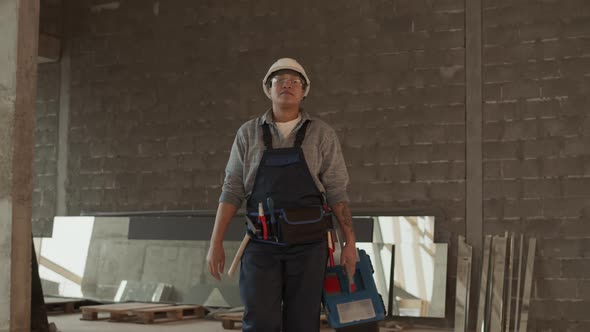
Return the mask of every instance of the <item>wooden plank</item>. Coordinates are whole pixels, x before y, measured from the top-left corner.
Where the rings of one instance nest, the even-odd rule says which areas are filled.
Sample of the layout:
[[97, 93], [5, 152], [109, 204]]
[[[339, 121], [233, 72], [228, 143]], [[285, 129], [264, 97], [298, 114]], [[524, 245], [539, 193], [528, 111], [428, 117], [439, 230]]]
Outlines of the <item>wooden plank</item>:
[[504, 331], [509, 332], [510, 330], [511, 313], [512, 293], [513, 276], [514, 254], [515, 233], [511, 233], [510, 239], [508, 271], [508, 280], [507, 278], [508, 285], [508, 289], [506, 297], [507, 304], [506, 315], [505, 326]]
[[58, 264], [45, 257], [41, 256], [39, 258], [39, 265], [43, 266], [61, 276], [73, 282], [78, 285], [81, 285], [82, 281], [82, 277], [77, 275], [73, 272], [72, 272]]
[[46, 304], [49, 303], [55, 303], [57, 304], [62, 303], [77, 302], [81, 302], [86, 300], [75, 298], [71, 298], [51, 297], [44, 297], [44, 301]]
[[523, 289], [522, 307], [520, 317], [520, 321], [519, 332], [527, 332], [529, 309], [531, 294], [532, 287], [535, 255], [536, 245], [536, 238], [530, 238], [529, 243], [527, 255], [526, 267], [524, 284]]
[[140, 309], [162, 307], [169, 306], [168, 304], [142, 303], [131, 302], [129, 303], [119, 303], [106, 305], [84, 306], [80, 308], [83, 310], [101, 312], [123, 312], [127, 311]]
[[489, 331], [492, 332], [502, 332], [503, 322], [504, 300], [505, 275], [506, 259], [507, 236], [495, 236], [493, 239], [492, 251], [493, 267], [491, 274], [492, 278], [491, 283], [491, 288], [490, 324]]
[[216, 319], [223, 320], [241, 321], [243, 317], [243, 313], [238, 313], [240, 314], [220, 314], [216, 316]]
[[487, 321], [488, 313], [488, 277], [490, 269], [490, 257], [491, 243], [492, 237], [489, 235], [485, 237], [483, 259], [481, 270], [481, 280], [479, 294], [479, 302], [477, 314], [477, 320], [476, 331], [487, 331], [488, 327]]
[[522, 234], [520, 235], [519, 254], [518, 262], [517, 277], [516, 302], [515, 307], [514, 328], [514, 332], [518, 332], [519, 322], [518, 318], [520, 313], [520, 295], [521, 285], [523, 254], [524, 239], [524, 235]]
[[458, 239], [458, 249], [456, 283], [456, 292], [455, 323], [455, 332], [466, 332], [468, 328], [469, 298], [471, 275], [471, 266], [473, 254], [472, 253], [472, 247], [465, 242], [465, 238], [459, 234]]
[[203, 311], [203, 316], [205, 311], [204, 307], [196, 305], [164, 305], [166, 306], [144, 308], [135, 310], [133, 311], [136, 312], [160, 312], [173, 309], [178, 309], [182, 310], [189, 309], [198, 309]]

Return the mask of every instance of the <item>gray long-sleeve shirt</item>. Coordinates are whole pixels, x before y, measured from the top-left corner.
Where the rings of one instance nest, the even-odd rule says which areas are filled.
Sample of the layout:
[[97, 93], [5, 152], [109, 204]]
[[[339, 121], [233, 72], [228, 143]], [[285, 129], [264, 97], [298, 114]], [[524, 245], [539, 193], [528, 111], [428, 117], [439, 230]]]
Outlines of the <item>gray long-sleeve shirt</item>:
[[308, 126], [302, 147], [307, 164], [314, 181], [319, 190], [325, 194], [330, 205], [342, 202], [348, 202], [347, 187], [349, 179], [338, 138], [334, 130], [322, 120], [311, 118], [307, 112], [301, 110], [301, 119], [287, 138], [282, 138], [272, 118], [272, 108], [260, 117], [250, 120], [242, 125], [238, 131], [232, 147], [228, 163], [226, 167], [226, 173], [221, 195], [219, 201], [229, 203], [239, 208], [253, 190], [254, 182], [260, 161], [265, 148], [262, 136], [262, 124], [268, 123], [272, 134], [273, 148], [293, 147], [296, 134], [304, 120], [312, 120]]

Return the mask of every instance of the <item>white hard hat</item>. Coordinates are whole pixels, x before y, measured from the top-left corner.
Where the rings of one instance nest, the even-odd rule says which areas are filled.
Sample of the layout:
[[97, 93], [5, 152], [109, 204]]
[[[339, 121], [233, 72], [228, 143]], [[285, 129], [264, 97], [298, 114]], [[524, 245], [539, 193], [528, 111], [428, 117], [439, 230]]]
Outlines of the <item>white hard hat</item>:
[[306, 82], [306, 86], [304, 96], [308, 96], [307, 95], [310, 89], [310, 81], [303, 68], [297, 61], [291, 58], [281, 58], [274, 63], [269, 69], [262, 82], [263, 89], [268, 98], [270, 99], [271, 95], [266, 86], [267, 81], [272, 74], [273, 73], [280, 70], [291, 70], [296, 72], [302, 75]]

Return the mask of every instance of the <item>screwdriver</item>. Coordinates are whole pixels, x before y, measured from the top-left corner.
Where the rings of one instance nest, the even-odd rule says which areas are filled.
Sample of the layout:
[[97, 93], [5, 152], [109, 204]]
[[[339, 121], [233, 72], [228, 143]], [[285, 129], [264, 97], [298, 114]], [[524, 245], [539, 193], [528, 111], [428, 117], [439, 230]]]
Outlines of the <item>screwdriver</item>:
[[267, 197], [267, 206], [269, 210], [271, 219], [270, 221], [271, 231], [274, 238], [275, 242], [278, 242], [278, 227], [275, 215], [274, 205], [274, 201], [271, 197]]

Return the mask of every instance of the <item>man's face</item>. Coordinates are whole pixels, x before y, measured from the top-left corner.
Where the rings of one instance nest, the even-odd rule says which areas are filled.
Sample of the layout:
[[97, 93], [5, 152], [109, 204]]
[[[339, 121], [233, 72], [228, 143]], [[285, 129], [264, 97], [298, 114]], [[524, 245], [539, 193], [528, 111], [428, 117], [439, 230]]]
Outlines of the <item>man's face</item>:
[[280, 71], [270, 79], [271, 83], [270, 91], [272, 102], [277, 104], [286, 106], [291, 105], [299, 105], [303, 99], [305, 90], [304, 89], [304, 82], [300, 76], [295, 72], [288, 70]]

